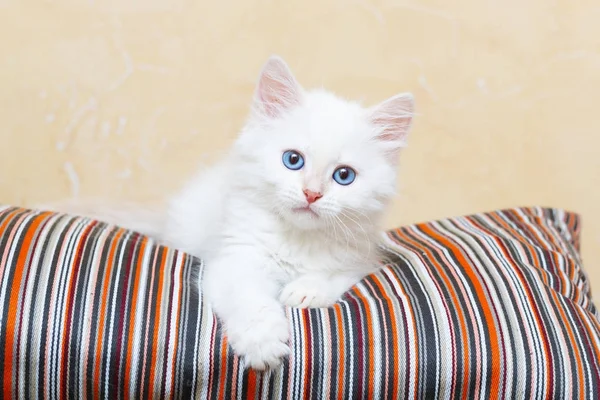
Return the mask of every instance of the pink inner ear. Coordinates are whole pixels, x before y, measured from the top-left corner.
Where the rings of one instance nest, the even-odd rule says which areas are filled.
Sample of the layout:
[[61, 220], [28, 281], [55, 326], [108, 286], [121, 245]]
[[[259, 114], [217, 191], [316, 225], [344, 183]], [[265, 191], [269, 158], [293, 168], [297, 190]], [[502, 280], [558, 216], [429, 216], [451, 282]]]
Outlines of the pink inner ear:
[[268, 117], [277, 117], [283, 112], [300, 103], [301, 89], [291, 72], [283, 60], [278, 57], [271, 57], [262, 70], [257, 87], [255, 100], [259, 109]]
[[268, 77], [266, 77], [259, 82], [258, 93], [258, 98], [262, 105], [263, 105], [264, 113], [271, 117], [276, 117], [284, 110], [299, 103], [298, 99], [289, 90], [288, 85]]
[[382, 130], [378, 137], [380, 140], [387, 141], [403, 141], [406, 137], [409, 131], [411, 125], [412, 117], [403, 117], [391, 118], [389, 117], [385, 118], [377, 118], [373, 120], [373, 123], [382, 128]]
[[414, 103], [412, 95], [407, 94], [405, 95], [397, 95], [385, 101], [374, 108], [371, 115], [371, 122], [380, 129], [378, 139], [385, 141], [403, 143], [410, 130], [414, 107]]

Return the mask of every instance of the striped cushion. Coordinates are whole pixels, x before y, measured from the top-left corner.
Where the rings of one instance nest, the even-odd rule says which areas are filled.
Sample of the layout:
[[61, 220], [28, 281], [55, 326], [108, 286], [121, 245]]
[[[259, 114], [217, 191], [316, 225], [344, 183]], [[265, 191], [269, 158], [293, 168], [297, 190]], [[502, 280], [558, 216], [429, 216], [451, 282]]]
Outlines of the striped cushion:
[[386, 233], [389, 261], [381, 271], [363, 280], [332, 307], [324, 309], [288, 309], [293, 355], [280, 369], [262, 374], [244, 370], [242, 362], [231, 352], [214, 315], [202, 300], [195, 281], [202, 268], [199, 261], [175, 250], [161, 247], [146, 237], [92, 220], [6, 207], [0, 211], [0, 398], [176, 398], [180, 399], [265, 398], [368, 398], [373, 399], [426, 398], [594, 399], [600, 391], [600, 322], [579, 257], [579, 221], [576, 215], [554, 209], [520, 208], [409, 226]]

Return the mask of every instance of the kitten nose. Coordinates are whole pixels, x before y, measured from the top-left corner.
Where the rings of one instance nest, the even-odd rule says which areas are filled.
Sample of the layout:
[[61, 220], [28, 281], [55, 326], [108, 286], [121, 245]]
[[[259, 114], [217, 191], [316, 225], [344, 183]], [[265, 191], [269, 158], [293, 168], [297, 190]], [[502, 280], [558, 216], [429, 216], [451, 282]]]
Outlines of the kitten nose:
[[303, 190], [303, 191], [307, 200], [309, 204], [311, 204], [315, 202], [322, 197], [322, 194], [318, 192], [314, 192], [310, 190], [306, 189]]

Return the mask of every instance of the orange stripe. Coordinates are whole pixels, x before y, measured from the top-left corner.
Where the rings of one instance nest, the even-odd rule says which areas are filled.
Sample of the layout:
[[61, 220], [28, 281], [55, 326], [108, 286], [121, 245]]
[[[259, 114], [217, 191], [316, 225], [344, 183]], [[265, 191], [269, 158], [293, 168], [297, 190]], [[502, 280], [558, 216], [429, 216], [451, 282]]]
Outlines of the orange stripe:
[[[309, 376], [310, 371], [309, 364], [311, 361], [308, 356], [309, 351], [309, 347], [308, 338], [310, 334], [309, 327], [309, 314], [306, 308], [301, 310], [302, 318], [302, 323], [304, 327], [302, 334], [303, 334], [303, 341], [305, 345], [304, 352], [304, 358], [305, 362], [303, 366], [304, 374], [304, 382], [310, 382], [310, 374]], [[304, 395], [305, 400], [310, 395], [310, 391], [305, 391]]]
[[221, 355], [220, 372], [221, 377], [219, 385], [219, 398], [220, 400], [224, 399], [225, 380], [227, 373], [227, 355], [228, 343], [226, 335], [222, 335], [221, 351]]
[[253, 399], [256, 397], [257, 379], [256, 373], [253, 369], [249, 369], [248, 372], [248, 387], [246, 395], [246, 399]]
[[343, 327], [343, 319], [341, 309], [341, 304], [336, 303], [333, 307], [336, 317], [336, 321], [338, 341], [339, 353], [340, 357], [339, 361], [338, 382], [338, 400], [344, 400], [344, 395], [343, 397], [344, 392], [342, 384], [344, 381], [344, 375], [345, 355], [346, 351], [345, 346], [345, 337]]
[[[0, 226], [0, 235], [4, 235], [5, 233], [6, 228], [10, 222], [14, 219], [14, 217], [18, 212], [22, 212], [22, 210], [16, 209], [5, 215], [0, 214], [4, 220]], [[42, 215], [46, 216], [48, 214], [46, 213]]]
[[17, 260], [14, 272], [13, 282], [17, 282], [11, 286], [8, 308], [8, 312], [6, 324], [6, 330], [4, 352], [5, 350], [3, 385], [3, 398], [11, 398], [11, 389], [17, 386], [12, 383], [13, 361], [13, 353], [15, 328], [16, 323], [19, 294], [21, 289], [20, 283], [25, 269], [25, 263], [28, 259], [27, 254], [31, 249], [31, 243], [36, 232], [41, 222], [45, 220], [45, 214], [32, 218], [30, 226], [24, 234], [23, 240]]
[[130, 329], [128, 333], [127, 348], [127, 353], [125, 359], [125, 367], [124, 398], [130, 398], [131, 365], [133, 356], [133, 345], [134, 337], [132, 329], [135, 325], [135, 319], [137, 311], [137, 305], [138, 293], [140, 282], [140, 277], [144, 258], [144, 254], [146, 250], [148, 239], [144, 238], [140, 244], [139, 255], [137, 261], [131, 300], [131, 304], [129, 312], [129, 323]]
[[161, 309], [160, 305], [162, 300], [162, 295], [164, 280], [164, 274], [167, 252], [163, 250], [162, 256], [158, 270], [159, 274], [158, 279], [158, 286], [156, 294], [156, 310], [154, 322], [153, 337], [153, 342], [151, 357], [150, 377], [149, 382], [149, 392], [154, 394], [156, 391], [154, 387], [155, 383], [155, 375], [157, 360], [158, 355], [157, 352], [158, 334], [160, 325], [161, 313]]
[[115, 264], [115, 260], [114, 256], [116, 251], [117, 246], [121, 237], [125, 231], [122, 229], [118, 229], [110, 245], [109, 255], [107, 259], [105, 272], [103, 273], [104, 281], [102, 291], [102, 300], [100, 308], [100, 312], [97, 329], [98, 329], [98, 334], [96, 340], [95, 359], [95, 363], [93, 383], [93, 389], [94, 397], [100, 397], [100, 371], [102, 356], [102, 345], [105, 326], [105, 320], [108, 295], [108, 290], [110, 282], [110, 278], [112, 270]]

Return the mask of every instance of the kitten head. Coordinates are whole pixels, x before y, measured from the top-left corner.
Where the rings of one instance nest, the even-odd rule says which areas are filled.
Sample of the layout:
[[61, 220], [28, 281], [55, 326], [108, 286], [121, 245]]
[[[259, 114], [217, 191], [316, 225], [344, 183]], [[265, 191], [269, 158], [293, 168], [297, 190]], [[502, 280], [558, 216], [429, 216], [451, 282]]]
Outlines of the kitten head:
[[266, 206], [294, 226], [301, 229], [358, 230], [375, 223], [390, 199], [394, 196], [398, 156], [405, 143], [411, 124], [414, 106], [413, 96], [409, 94], [396, 95], [373, 107], [363, 108], [359, 104], [342, 99], [324, 90], [305, 90], [300, 86], [283, 60], [274, 56], [269, 59], [261, 72], [255, 93], [251, 117], [235, 146], [243, 167], [250, 175], [246, 179]]

